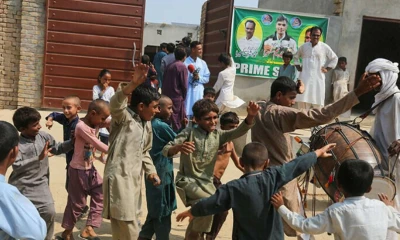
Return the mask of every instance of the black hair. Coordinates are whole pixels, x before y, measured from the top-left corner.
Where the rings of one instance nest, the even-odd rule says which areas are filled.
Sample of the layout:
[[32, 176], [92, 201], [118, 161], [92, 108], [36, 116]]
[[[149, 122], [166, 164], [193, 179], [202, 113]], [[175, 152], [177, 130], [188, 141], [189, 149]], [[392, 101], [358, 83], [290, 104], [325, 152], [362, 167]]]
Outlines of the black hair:
[[130, 105], [130, 109], [134, 110], [142, 102], [145, 106], [149, 106], [153, 101], [157, 101], [159, 100], [161, 96], [157, 91], [156, 89], [152, 87], [145, 84], [142, 84], [136, 88], [132, 93]]
[[102, 113], [104, 108], [109, 108], [109, 106], [108, 102], [101, 99], [96, 99], [91, 102], [88, 107], [88, 112], [90, 112], [94, 110], [97, 113]]
[[0, 162], [3, 162], [6, 158], [9, 153], [14, 147], [18, 146], [19, 141], [19, 137], [18, 132], [14, 126], [13, 126], [9, 123], [4, 121], [0, 121], [0, 130], [1, 134], [0, 141]]
[[319, 30], [321, 32], [321, 36], [323, 32], [322, 28], [319, 27], [319, 26], [315, 26], [311, 28], [311, 35], [314, 31]]
[[29, 125], [38, 121], [40, 121], [41, 117], [40, 113], [35, 109], [30, 107], [22, 107], [18, 109], [17, 109], [14, 114], [13, 117], [13, 121], [14, 125], [18, 131], [21, 131], [22, 128], [27, 128]]
[[192, 42], [191, 37], [187, 36], [187, 37], [182, 38], [182, 45], [188, 47], [190, 46], [191, 42]]
[[239, 124], [239, 119], [238, 115], [234, 112], [225, 112], [220, 118], [220, 125], [233, 124]]
[[175, 49], [175, 44], [173, 43], [168, 43], [167, 45], [167, 49], [168, 53], [173, 53]]
[[190, 43], [190, 48], [192, 49], [197, 47], [197, 46], [202, 44], [202, 43], [198, 41], [194, 41]]
[[252, 20], [247, 20], [245, 23], [245, 28], [247, 24], [248, 23], [252, 23], [254, 27], [254, 30], [256, 26], [256, 22]]
[[312, 27], [311, 27], [307, 29], [305, 33], [309, 33], [308, 32], [311, 34]]
[[174, 52], [175, 59], [180, 61], [184, 59], [187, 55], [185, 48], [181, 47], [177, 47]]
[[285, 76], [280, 76], [272, 83], [271, 88], [271, 98], [275, 97], [278, 92], [281, 92], [284, 96], [287, 92], [296, 91], [297, 91], [297, 86], [295, 82], [289, 78]]
[[215, 89], [212, 87], [207, 87], [205, 88], [204, 88], [203, 92], [203, 96], [210, 94], [214, 96], [216, 95]]
[[161, 104], [162, 106], [165, 100], [169, 100], [172, 101], [171, 98], [166, 95], [161, 94], [159, 101], [161, 107]]
[[341, 164], [336, 175], [337, 180], [344, 191], [352, 196], [360, 196], [364, 195], [368, 191], [371, 186], [373, 180], [374, 174], [373, 168], [371, 166], [368, 162], [358, 159], [353, 159], [349, 160], [346, 160], [343, 162]]
[[160, 46], [160, 50], [167, 48], [167, 43], [163, 42], [165, 43], [161, 43]]
[[338, 60], [338, 62], [343, 62], [347, 63], [347, 58], [342, 56], [343, 57], [339, 57]]
[[218, 58], [218, 61], [223, 63], [224, 65], [229, 66], [230, 66], [232, 62], [231, 59], [230, 55], [226, 53], [221, 53]]
[[111, 75], [111, 72], [107, 69], [102, 69], [99, 74], [97, 80], [99, 84], [101, 81], [101, 79], [104, 75], [109, 74]]
[[266, 161], [268, 160], [268, 151], [266, 147], [262, 144], [258, 142], [251, 142], [245, 146], [243, 150], [241, 159], [244, 166], [249, 166], [253, 168], [254, 169], [259, 168], [264, 166]]
[[150, 63], [150, 57], [148, 55], [144, 54], [141, 58], [141, 63], [144, 64], [149, 65]]
[[288, 23], [288, 19], [283, 15], [281, 15], [277, 18], [276, 22], [285, 21], [287, 23]]
[[195, 118], [200, 120], [202, 117], [211, 112], [219, 113], [219, 109], [217, 105], [212, 101], [209, 99], [202, 99], [196, 102], [195, 103], [192, 108], [193, 114]]
[[285, 51], [282, 56], [282, 58], [288, 57], [288, 59], [289, 57], [291, 61], [293, 58], [293, 53], [289, 51]]
[[64, 96], [64, 100], [65, 100], [73, 99], [75, 102], [76, 106], [80, 106], [79, 107], [81, 106], [81, 101], [79, 97], [75, 95], [70, 95], [65, 97]]

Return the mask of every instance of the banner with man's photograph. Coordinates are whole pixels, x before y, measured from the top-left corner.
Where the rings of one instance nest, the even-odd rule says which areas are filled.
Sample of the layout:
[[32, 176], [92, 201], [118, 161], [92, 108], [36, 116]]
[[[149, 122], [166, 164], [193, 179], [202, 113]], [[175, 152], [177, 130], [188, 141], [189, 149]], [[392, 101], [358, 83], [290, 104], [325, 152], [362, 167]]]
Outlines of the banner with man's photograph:
[[265, 11], [258, 9], [248, 9], [234, 8], [234, 17], [232, 26], [231, 47], [231, 54], [236, 64], [237, 71], [237, 75], [271, 78], [275, 78], [278, 76], [279, 68], [283, 63], [282, 56], [284, 52], [290, 52], [294, 55], [300, 46], [311, 39], [310, 28], [316, 26], [320, 27], [323, 31], [319, 41], [325, 42], [328, 25], [328, 18], [324, 18], [290, 14], [277, 12]]

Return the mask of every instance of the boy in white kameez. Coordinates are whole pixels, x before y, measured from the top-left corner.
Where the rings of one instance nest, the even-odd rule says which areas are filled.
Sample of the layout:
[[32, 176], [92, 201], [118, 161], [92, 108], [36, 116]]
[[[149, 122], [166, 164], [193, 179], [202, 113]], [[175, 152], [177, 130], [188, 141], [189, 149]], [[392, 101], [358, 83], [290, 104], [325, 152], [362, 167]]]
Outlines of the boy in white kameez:
[[349, 77], [350, 77], [349, 73], [346, 68], [347, 62], [347, 61], [346, 57], [340, 57], [336, 68], [333, 73], [332, 79], [333, 91], [333, 97], [335, 102], [337, 101], [346, 95], [349, 91]]
[[[290, 226], [298, 231], [310, 234], [320, 234], [326, 232], [334, 234], [334, 239], [369, 240], [386, 240], [387, 230], [388, 229], [400, 232], [400, 217], [394, 208], [386, 205], [380, 201], [366, 198], [363, 195], [371, 190], [371, 186], [374, 175], [373, 169], [366, 161], [360, 160], [346, 160], [340, 166], [337, 175], [336, 181], [340, 191], [344, 194], [345, 198], [344, 202], [335, 203], [326, 209], [323, 213], [319, 214], [314, 217], [305, 219], [302, 215], [292, 212], [284, 206], [281, 193], [276, 193], [271, 199], [272, 203], [282, 217]], [[381, 194], [379, 197], [383, 200]]]
[[[340, 57], [338, 61], [338, 63], [333, 73], [332, 79], [333, 91], [333, 96], [334, 102], [338, 101], [349, 93], [349, 77], [350, 77], [349, 73], [346, 68], [347, 62], [347, 61], [346, 57]], [[340, 115], [340, 117], [349, 118], [350, 118], [351, 111], [350, 110]]]

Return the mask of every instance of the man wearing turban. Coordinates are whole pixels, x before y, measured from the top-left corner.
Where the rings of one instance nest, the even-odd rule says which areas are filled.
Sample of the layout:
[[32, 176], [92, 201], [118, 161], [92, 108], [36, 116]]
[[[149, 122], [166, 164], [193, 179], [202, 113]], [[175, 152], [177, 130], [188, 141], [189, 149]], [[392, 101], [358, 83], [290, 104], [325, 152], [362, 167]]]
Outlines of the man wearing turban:
[[[370, 75], [380, 75], [383, 84], [375, 90], [379, 91], [375, 96], [375, 100], [372, 107], [378, 106], [374, 109], [375, 117], [375, 122], [371, 129], [371, 133], [379, 149], [389, 165], [390, 172], [394, 167], [396, 189], [400, 189], [400, 163], [398, 159], [398, 155], [392, 156], [395, 152], [391, 151], [389, 155], [388, 147], [390, 147], [391, 143], [400, 138], [400, 91], [396, 84], [398, 79], [398, 75], [399, 71], [398, 64], [382, 58], [378, 58], [368, 64], [365, 70]], [[397, 239], [397, 234], [392, 231], [388, 231], [387, 239]], [[400, 205], [400, 200], [398, 194], [395, 198], [396, 209], [399, 209]]]

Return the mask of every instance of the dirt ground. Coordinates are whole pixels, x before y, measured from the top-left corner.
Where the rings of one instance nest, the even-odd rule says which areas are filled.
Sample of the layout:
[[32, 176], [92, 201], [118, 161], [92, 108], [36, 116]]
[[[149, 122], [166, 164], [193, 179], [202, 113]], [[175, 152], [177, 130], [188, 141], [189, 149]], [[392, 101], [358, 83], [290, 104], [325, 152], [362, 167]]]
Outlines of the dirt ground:
[[[55, 203], [56, 214], [55, 235], [57, 236], [62, 232], [61, 223], [67, 200], [67, 193], [64, 188], [65, 180], [65, 158], [64, 154], [59, 156], [50, 157], [50, 187]], [[62, 131], [62, 126], [56, 123], [51, 130], [46, 129], [44, 117], [48, 115], [50, 111], [40, 111], [42, 118], [41, 122], [43, 131], [49, 132], [57, 141], [62, 141], [63, 132]], [[177, 223], [173, 218], [172, 223], [172, 230], [169, 238], [173, 240], [182, 240], [188, 223], [187, 219], [182, 223]], [[330, 204], [327, 196], [322, 189], [316, 189], [317, 196], [316, 199], [316, 209], [317, 213], [322, 211]], [[231, 239], [233, 216], [231, 210], [226, 221], [217, 239]], [[228, 167], [222, 180], [225, 183], [231, 180], [239, 178], [241, 176], [241, 172], [231, 163]], [[97, 229], [96, 231], [101, 239], [111, 239], [111, 226], [109, 220], [104, 220], [101, 228]], [[11, 122], [13, 111], [11, 110], [0, 110], [0, 119]], [[143, 224], [147, 212], [145, 199], [145, 191], [143, 183], [142, 196], [144, 201], [142, 207], [143, 213], [140, 219]], [[80, 231], [85, 225], [85, 218], [77, 223], [74, 233], [75, 239], [78, 239], [78, 235]], [[182, 212], [185, 208], [179, 198], [178, 196], [178, 208], [173, 214], [174, 219], [176, 214]], [[362, 126], [365, 130], [370, 128], [373, 117], [370, 117], [364, 121]], [[307, 137], [311, 134], [309, 130], [301, 130], [303, 131], [298, 131], [294, 134], [303, 137]], [[102, 175], [105, 166], [100, 162], [96, 161], [95, 166], [100, 174]], [[334, 239], [333, 237], [326, 234], [322, 234], [315, 237], [318, 240], [323, 240]], [[177, 171], [179, 166], [179, 158], [174, 158], [174, 170]], [[311, 201], [309, 201], [308, 204], [307, 215], [311, 217]], [[309, 190], [309, 194], [312, 194], [313, 189], [312, 184]], [[11, 169], [8, 170], [7, 177], [11, 173]], [[296, 239], [287, 237], [284, 239]], [[311, 195], [307, 198], [311, 200], [311, 199]], [[293, 149], [297, 149], [296, 145]]]

